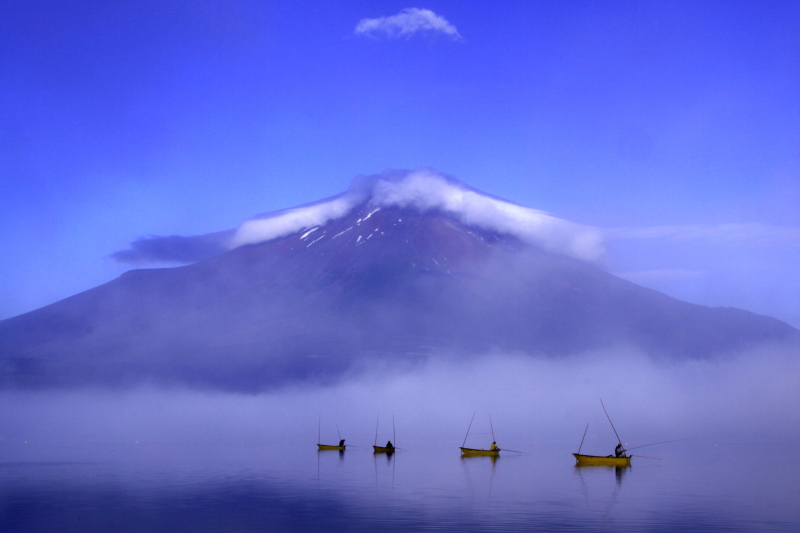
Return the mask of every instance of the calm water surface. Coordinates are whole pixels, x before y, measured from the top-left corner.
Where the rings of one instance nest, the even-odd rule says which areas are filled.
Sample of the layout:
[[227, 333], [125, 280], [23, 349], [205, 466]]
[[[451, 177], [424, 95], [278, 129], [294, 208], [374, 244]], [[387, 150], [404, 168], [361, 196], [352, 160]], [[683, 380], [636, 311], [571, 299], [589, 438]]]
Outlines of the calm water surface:
[[[313, 442], [287, 449], [263, 443], [236, 441], [209, 448], [177, 443], [76, 444], [60, 447], [4, 442], [0, 444], [0, 526], [2, 532], [155, 531], [602, 531], [800, 531], [800, 463], [798, 446], [764, 446], [706, 442], [683, 442], [648, 448], [646, 453], [662, 460], [634, 458], [632, 468], [575, 467], [569, 443], [531, 444], [528, 456], [505, 453], [496, 461], [486, 457], [460, 458], [458, 444], [416, 443], [390, 457], [372, 454], [368, 447], [350, 448], [345, 452], [317, 452]], [[611, 450], [583, 450], [589, 453]]]

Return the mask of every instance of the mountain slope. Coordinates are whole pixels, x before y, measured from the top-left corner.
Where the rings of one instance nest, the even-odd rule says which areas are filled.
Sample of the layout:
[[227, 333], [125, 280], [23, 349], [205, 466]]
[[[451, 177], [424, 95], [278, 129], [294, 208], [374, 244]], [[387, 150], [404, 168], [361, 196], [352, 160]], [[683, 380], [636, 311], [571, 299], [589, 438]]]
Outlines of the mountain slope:
[[618, 346], [636, 347], [658, 357], [686, 358], [711, 357], [767, 342], [798, 341], [798, 331], [775, 319], [732, 308], [710, 308], [684, 302], [622, 280], [581, 259], [528, 242], [516, 235], [467, 224], [443, 209], [392, 205], [377, 206], [367, 198], [352, 206], [346, 214], [314, 226], [252, 244], [244, 244], [208, 260], [177, 268], [132, 270], [113, 281], [35, 311], [0, 322], [0, 379], [5, 386], [54, 386], [93, 383], [124, 386], [144, 381], [254, 391], [295, 380], [329, 381], [364, 364], [395, 364], [435, 355], [462, 357], [501, 351], [556, 356]]

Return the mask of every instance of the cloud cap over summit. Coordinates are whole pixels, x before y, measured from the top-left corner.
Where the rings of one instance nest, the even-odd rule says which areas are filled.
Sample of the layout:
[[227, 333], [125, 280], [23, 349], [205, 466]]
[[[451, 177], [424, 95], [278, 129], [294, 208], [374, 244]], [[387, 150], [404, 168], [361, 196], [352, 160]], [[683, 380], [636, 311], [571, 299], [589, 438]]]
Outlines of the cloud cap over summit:
[[431, 168], [423, 168], [414, 171], [392, 170], [376, 175], [356, 177], [351, 183], [347, 191], [332, 197], [293, 208], [263, 214], [246, 221], [238, 229], [191, 237], [170, 236], [166, 237], [152, 236], [134, 241], [129, 249], [116, 252], [111, 256], [118, 261], [135, 264], [158, 263], [188, 263], [208, 258], [240, 246], [260, 243], [325, 224], [346, 215], [358, 206], [365, 204], [376, 207], [399, 207], [417, 210], [421, 212], [438, 211], [452, 216], [466, 225], [515, 236], [525, 242], [540, 246], [546, 250], [567, 255], [586, 261], [597, 261], [604, 253], [603, 234], [598, 229], [560, 219], [545, 212], [504, 200], [470, 187], [452, 177]]

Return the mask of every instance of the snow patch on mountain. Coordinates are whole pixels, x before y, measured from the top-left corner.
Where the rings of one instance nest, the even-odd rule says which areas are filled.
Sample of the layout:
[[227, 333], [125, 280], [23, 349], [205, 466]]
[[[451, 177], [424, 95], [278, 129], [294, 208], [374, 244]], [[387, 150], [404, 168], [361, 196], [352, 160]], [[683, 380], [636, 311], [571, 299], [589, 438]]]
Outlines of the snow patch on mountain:
[[389, 173], [355, 180], [347, 192], [320, 202], [264, 215], [247, 221], [240, 226], [230, 241], [230, 248], [263, 242], [313, 228], [346, 215], [358, 206], [366, 202], [370, 213], [362, 220], [367, 220], [380, 208], [395, 207], [416, 209], [420, 211], [437, 210], [452, 216], [461, 223], [515, 236], [526, 242], [538, 245], [550, 251], [566, 254], [582, 260], [594, 261], [600, 258], [604, 251], [602, 234], [598, 229], [563, 220], [541, 211], [502, 200], [473, 189], [432, 169], [421, 169], [404, 173]]
[[339, 218], [349, 213], [361, 199], [358, 194], [346, 193], [323, 202], [276, 212], [244, 222], [238, 229], [231, 240], [230, 247], [235, 248], [244, 245], [263, 242], [295, 233], [316, 226], [323, 226], [330, 220]]

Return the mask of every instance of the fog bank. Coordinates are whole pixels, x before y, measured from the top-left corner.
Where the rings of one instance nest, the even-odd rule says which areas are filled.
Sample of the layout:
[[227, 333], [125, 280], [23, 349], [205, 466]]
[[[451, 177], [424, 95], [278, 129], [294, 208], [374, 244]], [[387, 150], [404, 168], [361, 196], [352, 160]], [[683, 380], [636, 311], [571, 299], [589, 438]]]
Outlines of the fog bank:
[[437, 357], [400, 370], [372, 367], [333, 386], [292, 386], [276, 392], [253, 395], [199, 392], [185, 389], [144, 388], [124, 391], [99, 390], [28, 392], [3, 391], [0, 395], [0, 448], [22, 444], [46, 446], [90, 441], [98, 444], [140, 441], [186, 443], [202, 447], [235, 440], [272, 445], [290, 442], [313, 447], [321, 418], [322, 441], [338, 440], [336, 425], [350, 444], [365, 446], [373, 444], [377, 414], [381, 417], [380, 439], [391, 438], [391, 420], [394, 415], [399, 445], [412, 446], [427, 443], [461, 444], [472, 413], [476, 412], [470, 443], [478, 447], [490, 444], [489, 413], [501, 448], [532, 450], [536, 443], [563, 442], [576, 449], [585, 426], [590, 423], [585, 445], [590, 452], [609, 453], [616, 440], [599, 403], [602, 398], [622, 439], [633, 445], [672, 439], [711, 439], [745, 443], [797, 443], [800, 433], [800, 358], [781, 348], [768, 348], [727, 360], [660, 363], [638, 353], [595, 353], [559, 360], [510, 355], [495, 355], [460, 363]]

